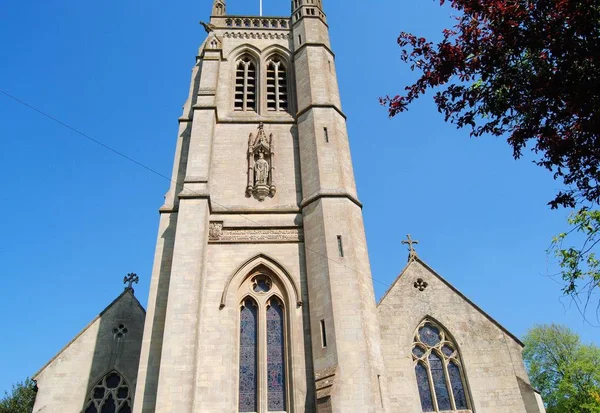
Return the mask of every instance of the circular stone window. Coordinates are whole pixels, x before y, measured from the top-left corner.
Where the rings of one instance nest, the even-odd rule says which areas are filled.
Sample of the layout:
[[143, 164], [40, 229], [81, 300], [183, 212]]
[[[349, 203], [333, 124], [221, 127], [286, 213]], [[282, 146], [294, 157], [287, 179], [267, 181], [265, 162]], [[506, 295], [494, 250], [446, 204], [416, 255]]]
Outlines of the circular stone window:
[[253, 291], [260, 294], [261, 293], [267, 293], [271, 290], [272, 286], [272, 282], [270, 278], [268, 276], [264, 275], [259, 275], [253, 279], [252, 285]]

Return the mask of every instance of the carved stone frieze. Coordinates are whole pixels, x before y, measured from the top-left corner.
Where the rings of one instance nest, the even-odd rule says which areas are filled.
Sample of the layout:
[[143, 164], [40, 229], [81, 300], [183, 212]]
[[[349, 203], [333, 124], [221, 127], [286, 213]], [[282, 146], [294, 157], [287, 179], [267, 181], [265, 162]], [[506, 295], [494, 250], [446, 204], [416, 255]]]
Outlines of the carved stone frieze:
[[211, 222], [209, 229], [209, 243], [292, 243], [303, 242], [304, 238], [302, 229], [297, 227], [291, 228], [231, 228], [223, 227], [223, 222]]
[[289, 39], [291, 35], [284, 33], [275, 33], [267, 32], [269, 33], [257, 32], [225, 32], [222, 36], [226, 38], [243, 39]]
[[221, 222], [211, 222], [209, 225], [209, 239], [212, 240], [218, 240], [221, 238], [223, 230], [223, 223]]

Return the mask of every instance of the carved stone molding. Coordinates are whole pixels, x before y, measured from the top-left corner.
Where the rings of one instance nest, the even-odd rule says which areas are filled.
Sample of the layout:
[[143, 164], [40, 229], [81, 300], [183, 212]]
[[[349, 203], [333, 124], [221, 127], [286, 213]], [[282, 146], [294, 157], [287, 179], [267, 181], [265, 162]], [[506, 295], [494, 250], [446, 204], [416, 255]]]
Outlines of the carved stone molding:
[[297, 227], [289, 228], [229, 228], [223, 227], [223, 222], [211, 222], [209, 228], [209, 243], [296, 243], [305, 241], [302, 229]]

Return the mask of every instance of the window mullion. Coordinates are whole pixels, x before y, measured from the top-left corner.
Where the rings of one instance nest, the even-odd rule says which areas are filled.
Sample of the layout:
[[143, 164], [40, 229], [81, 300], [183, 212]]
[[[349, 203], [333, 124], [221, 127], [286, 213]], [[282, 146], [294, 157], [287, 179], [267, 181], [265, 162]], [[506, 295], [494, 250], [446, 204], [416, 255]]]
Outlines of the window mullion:
[[437, 399], [437, 396], [435, 388], [435, 383], [434, 383], [430, 365], [429, 360], [429, 353], [430, 355], [432, 350], [430, 350], [426, 358], [425, 359], [425, 364], [427, 371], [428, 378], [430, 385], [430, 391], [432, 395], [432, 399], [434, 406], [435, 411], [439, 413], [439, 407]]
[[[448, 370], [448, 359], [444, 357], [443, 359], [442, 357], [443, 363], [444, 375], [446, 383], [446, 387], [447, 387], [450, 398], [451, 406], [453, 410], [457, 410], [456, 405], [455, 399], [452, 387]], [[441, 355], [444, 352], [440, 352]]]

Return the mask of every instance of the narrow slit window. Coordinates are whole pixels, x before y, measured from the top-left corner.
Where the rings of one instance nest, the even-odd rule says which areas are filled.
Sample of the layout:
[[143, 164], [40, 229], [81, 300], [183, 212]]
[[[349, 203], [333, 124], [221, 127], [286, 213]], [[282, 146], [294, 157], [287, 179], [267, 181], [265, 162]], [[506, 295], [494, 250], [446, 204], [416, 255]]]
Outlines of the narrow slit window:
[[302, 36], [300, 35], [298, 35], [298, 39], [299, 45], [302, 45]]
[[322, 343], [322, 347], [325, 348], [327, 347], [327, 340], [326, 329], [325, 320], [321, 320], [320, 322], [321, 332]]
[[276, 57], [268, 61], [266, 75], [267, 73], [267, 109], [270, 111], [284, 112], [288, 110], [288, 81], [286, 68], [282, 61]]
[[343, 258], [344, 257], [344, 253], [342, 236], [340, 235], [338, 235], [337, 238], [338, 244], [339, 256]]
[[256, 66], [249, 56], [243, 56], [238, 62], [236, 66], [235, 79], [234, 107], [236, 111], [256, 111], [256, 93], [257, 79]]
[[325, 142], [328, 143], [329, 143], [330, 139], [329, 141], [329, 137], [328, 128], [326, 127], [324, 128], [324, 132]]

